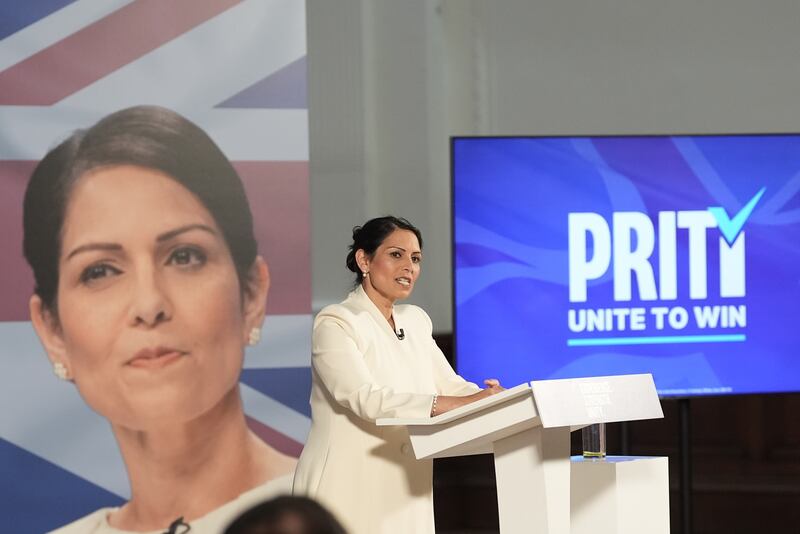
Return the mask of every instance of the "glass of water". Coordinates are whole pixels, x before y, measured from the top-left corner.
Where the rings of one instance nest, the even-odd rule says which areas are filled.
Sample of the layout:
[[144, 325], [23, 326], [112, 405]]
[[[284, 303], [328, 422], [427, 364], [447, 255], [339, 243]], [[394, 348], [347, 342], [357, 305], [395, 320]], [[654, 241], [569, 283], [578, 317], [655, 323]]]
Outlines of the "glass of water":
[[606, 457], [606, 438], [605, 423], [597, 423], [582, 428], [583, 457], [589, 459], [602, 459]]

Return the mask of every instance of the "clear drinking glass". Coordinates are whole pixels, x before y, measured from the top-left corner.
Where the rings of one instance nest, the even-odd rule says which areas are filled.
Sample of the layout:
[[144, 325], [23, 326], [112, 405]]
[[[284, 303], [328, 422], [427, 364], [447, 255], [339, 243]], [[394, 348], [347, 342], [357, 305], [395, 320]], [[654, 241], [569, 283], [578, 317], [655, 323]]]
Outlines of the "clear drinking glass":
[[589, 459], [603, 459], [606, 455], [606, 438], [605, 423], [598, 423], [584, 427], [582, 431], [583, 457]]

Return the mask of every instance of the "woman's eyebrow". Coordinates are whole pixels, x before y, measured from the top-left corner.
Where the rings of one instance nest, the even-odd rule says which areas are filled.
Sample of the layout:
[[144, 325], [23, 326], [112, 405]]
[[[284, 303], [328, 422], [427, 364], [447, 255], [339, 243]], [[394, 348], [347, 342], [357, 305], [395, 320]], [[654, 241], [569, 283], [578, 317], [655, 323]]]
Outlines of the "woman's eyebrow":
[[85, 252], [98, 250], [107, 251], [118, 251], [122, 250], [122, 246], [118, 244], [114, 243], [101, 243], [90, 243], [77, 247], [70, 252], [67, 256], [65, 260], [66, 261], [70, 260], [71, 258], [80, 253]]
[[[406, 252], [406, 249], [402, 247], [398, 246], [389, 246], [388, 249], [397, 249], [403, 252]], [[412, 251], [411, 254], [416, 254], [420, 255], [423, 253], [420, 251]]]
[[157, 236], [156, 241], [158, 242], [162, 242], [170, 240], [181, 234], [194, 230], [199, 230], [207, 232], [215, 236], [218, 235], [216, 231], [208, 225], [198, 223], [196, 224], [190, 224], [168, 231]]

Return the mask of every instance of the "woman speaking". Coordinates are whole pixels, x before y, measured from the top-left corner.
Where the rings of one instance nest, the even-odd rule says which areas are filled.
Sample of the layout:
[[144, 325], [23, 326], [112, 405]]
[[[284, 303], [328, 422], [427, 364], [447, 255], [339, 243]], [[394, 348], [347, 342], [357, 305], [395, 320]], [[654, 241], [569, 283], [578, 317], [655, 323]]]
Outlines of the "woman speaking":
[[295, 474], [294, 492], [316, 498], [331, 509], [353, 534], [404, 533], [434, 533], [432, 490], [432, 461], [419, 461], [414, 458], [405, 429], [375, 426], [377, 418], [434, 416], [503, 390], [496, 380], [486, 380], [487, 389], [482, 389], [456, 375], [433, 340], [431, 320], [423, 310], [413, 305], [395, 305], [397, 301], [408, 298], [420, 273], [422, 258], [421, 232], [405, 219], [388, 216], [374, 219], [355, 229], [346, 264], [356, 274], [356, 287], [343, 302], [324, 308], [315, 319], [312, 346], [312, 428]]
[[114, 113], [85, 131], [78, 131], [49, 152], [37, 166], [27, 187], [24, 203], [24, 253], [34, 272], [36, 287], [30, 302], [31, 319], [59, 378], [73, 383], [89, 406], [109, 421], [121, 451], [131, 485], [131, 500], [120, 508], [99, 510], [57, 531], [63, 534], [186, 531], [199, 534], [220, 532], [242, 510], [290, 489], [285, 481], [295, 462], [261, 442], [247, 427], [238, 385], [245, 345], [257, 343], [264, 315], [269, 281], [266, 263], [257, 253], [251, 214], [241, 181], [227, 158], [201, 128], [168, 109], [138, 106]]

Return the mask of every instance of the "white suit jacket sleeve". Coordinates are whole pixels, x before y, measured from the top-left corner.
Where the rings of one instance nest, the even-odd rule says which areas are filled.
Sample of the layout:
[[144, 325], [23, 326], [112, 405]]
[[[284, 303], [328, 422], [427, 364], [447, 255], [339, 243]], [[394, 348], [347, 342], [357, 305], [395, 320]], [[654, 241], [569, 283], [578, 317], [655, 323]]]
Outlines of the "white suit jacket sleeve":
[[430, 342], [431, 364], [432, 366], [438, 393], [442, 395], [451, 396], [464, 396], [473, 394], [482, 390], [479, 386], [466, 380], [457, 374], [454, 371], [441, 350], [435, 342], [432, 336], [432, 323], [430, 317], [421, 308], [417, 308], [427, 326]]
[[356, 343], [352, 325], [343, 317], [330, 314], [320, 314], [314, 327], [312, 346], [312, 366], [325, 387], [336, 401], [362, 419], [373, 421], [379, 418], [420, 418], [429, 416], [432, 408], [433, 395], [395, 391], [393, 388], [377, 385]]

